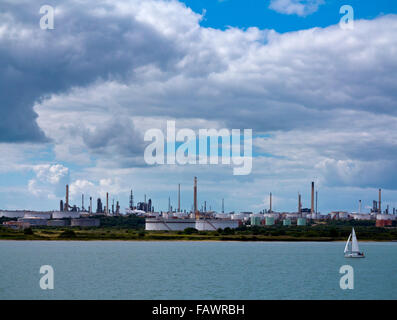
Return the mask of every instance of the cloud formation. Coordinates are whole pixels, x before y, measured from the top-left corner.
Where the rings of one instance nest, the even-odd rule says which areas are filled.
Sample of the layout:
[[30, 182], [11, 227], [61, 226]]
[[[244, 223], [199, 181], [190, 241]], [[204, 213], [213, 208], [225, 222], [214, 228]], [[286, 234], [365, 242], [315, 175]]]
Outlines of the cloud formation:
[[43, 30], [38, 26], [41, 17], [38, 13], [41, 5], [40, 1], [22, 1], [17, 3], [6, 1], [0, 4], [0, 86], [6, 94], [2, 95], [2, 102], [0, 122], [0, 142], [22, 142], [26, 141], [41, 142], [47, 140], [36, 122], [37, 115], [33, 110], [33, 105], [49, 95], [67, 91], [73, 87], [85, 86], [98, 79], [116, 79], [120, 81], [133, 74], [135, 69], [147, 65], [156, 65], [159, 69], [166, 70], [172, 61], [180, 55], [172, 41], [167, 39], [149, 24], [138, 21], [136, 16], [121, 13], [120, 2], [115, 5], [103, 0], [97, 5], [75, 1], [57, 4], [54, 30]]
[[[168, 192], [170, 177], [191, 183], [191, 177], [198, 173], [205, 188], [215, 194], [219, 183], [223, 182], [230, 186], [230, 197], [238, 198], [244, 189], [247, 201], [263, 205], [263, 189], [275, 186], [295, 192], [299, 186], [316, 176], [323, 187], [363, 188], [384, 185], [391, 189], [397, 189], [397, 179], [390, 172], [397, 166], [394, 130], [397, 118], [397, 37], [397, 16], [389, 15], [370, 20], [356, 20], [354, 30], [341, 30], [338, 25], [281, 34], [271, 30], [229, 28], [224, 31], [200, 26], [201, 16], [177, 1], [77, 1], [59, 2], [56, 8], [55, 30], [42, 30], [38, 27], [40, 2], [22, 1], [3, 1], [0, 7], [0, 83], [8, 94], [1, 94], [2, 100], [0, 127], [1, 138], [3, 142], [51, 141], [57, 163], [69, 162], [80, 166], [73, 171], [71, 188], [75, 194], [113, 188], [114, 192], [126, 194], [131, 184], [144, 185], [159, 197]], [[147, 168], [140, 172], [144, 147], [142, 135], [148, 128], [163, 128], [167, 119], [175, 119], [178, 128], [252, 128], [256, 136], [253, 175], [242, 179], [232, 178], [229, 168], [209, 167], [169, 167]], [[271, 5], [288, 14], [307, 15], [317, 10], [321, 1], [272, 1]], [[296, 203], [285, 195], [279, 197], [281, 203]]]
[[270, 3], [269, 8], [280, 13], [290, 15], [294, 14], [300, 16], [306, 16], [311, 14], [317, 11], [320, 5], [324, 4], [325, 0], [271, 0]]
[[29, 180], [28, 189], [30, 193], [38, 197], [46, 197], [49, 199], [54, 199], [63, 195], [65, 189], [65, 185], [69, 183], [69, 169], [60, 164], [42, 164], [33, 166], [33, 170], [36, 176], [34, 179]]

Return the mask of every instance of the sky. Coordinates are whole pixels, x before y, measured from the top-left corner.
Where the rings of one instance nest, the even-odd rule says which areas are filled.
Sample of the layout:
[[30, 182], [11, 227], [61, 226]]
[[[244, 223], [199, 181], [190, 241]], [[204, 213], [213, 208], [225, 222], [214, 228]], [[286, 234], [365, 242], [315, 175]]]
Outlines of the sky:
[[[358, 211], [358, 200], [362, 200], [364, 211], [368, 211], [380, 187], [383, 191], [383, 206], [397, 207], [397, 2], [390, 0], [367, 1], [305, 0], [130, 0], [46, 1], [55, 8], [54, 29], [42, 30], [40, 26], [42, 1], [20, 0], [1, 0], [0, 9], [0, 209], [58, 210], [60, 199], [64, 198], [66, 184], [70, 184], [71, 202], [80, 205], [81, 195], [104, 198], [107, 193], [124, 208], [128, 206], [129, 192], [133, 188], [135, 201], [143, 201], [144, 195], [152, 199], [155, 210], [167, 210], [169, 196], [173, 207], [177, 204], [177, 184], [181, 183], [182, 209], [190, 210], [193, 200], [193, 177], [198, 176], [198, 201], [220, 212], [223, 197], [226, 211], [260, 211], [269, 208], [269, 192], [273, 193], [273, 210], [296, 211], [298, 191], [302, 194], [303, 206], [310, 207], [310, 183], [315, 180], [319, 212], [326, 213], [336, 210]], [[175, 121], [177, 129], [253, 129], [252, 174], [237, 176], [230, 165], [148, 165], [143, 158], [148, 142], [144, 140], [145, 131], [158, 128], [165, 131], [167, 121]], [[354, 29], [342, 28], [340, 8], [348, 3], [354, 10]]]

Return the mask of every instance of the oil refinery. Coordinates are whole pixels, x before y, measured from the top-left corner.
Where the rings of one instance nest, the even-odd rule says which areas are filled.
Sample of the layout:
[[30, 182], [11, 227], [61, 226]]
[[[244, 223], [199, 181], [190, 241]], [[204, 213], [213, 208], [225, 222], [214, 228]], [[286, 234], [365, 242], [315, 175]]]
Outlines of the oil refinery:
[[129, 207], [125, 209], [125, 213], [121, 213], [119, 201], [112, 200], [112, 206], [109, 205], [109, 193], [106, 193], [105, 204], [101, 198], [96, 199], [96, 210], [93, 209], [93, 198], [89, 196], [89, 206], [85, 207], [85, 197], [82, 193], [80, 206], [70, 204], [69, 191], [70, 186], [66, 185], [65, 199], [60, 201], [59, 211], [40, 212], [27, 210], [13, 211], [0, 210], [0, 217], [10, 218], [17, 221], [7, 221], [2, 224], [10, 228], [21, 229], [37, 226], [64, 227], [68, 226], [87, 227], [100, 227], [100, 217], [106, 216], [113, 217], [124, 215], [133, 215], [145, 218], [145, 230], [152, 231], [181, 231], [190, 228], [200, 231], [214, 231], [227, 228], [234, 229], [244, 225], [251, 226], [270, 226], [278, 224], [285, 226], [306, 226], [309, 222], [335, 220], [374, 220], [377, 227], [387, 227], [392, 226], [397, 217], [395, 207], [391, 213], [388, 205], [382, 212], [382, 189], [378, 193], [378, 201], [374, 200], [369, 213], [361, 213], [362, 203], [360, 199], [358, 212], [334, 211], [324, 215], [318, 212], [318, 191], [316, 191], [314, 182], [311, 183], [311, 190], [310, 208], [302, 208], [302, 196], [298, 192], [297, 203], [297, 210], [293, 212], [277, 212], [273, 210], [273, 194], [269, 192], [269, 208], [257, 213], [250, 212], [224, 213], [224, 199], [222, 199], [222, 212], [219, 213], [207, 208], [206, 200], [199, 210], [198, 202], [198, 179], [194, 176], [193, 187], [193, 204], [191, 210], [181, 210], [181, 185], [178, 183], [177, 208], [173, 208], [169, 197], [167, 211], [155, 211], [152, 199], [144, 196], [144, 200], [135, 205], [133, 191], [130, 192]]

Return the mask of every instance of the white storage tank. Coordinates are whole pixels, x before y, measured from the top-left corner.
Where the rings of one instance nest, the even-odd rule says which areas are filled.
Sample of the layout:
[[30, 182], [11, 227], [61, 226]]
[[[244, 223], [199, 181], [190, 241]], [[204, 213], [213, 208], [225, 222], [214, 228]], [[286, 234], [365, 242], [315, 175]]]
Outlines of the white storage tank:
[[217, 219], [231, 219], [231, 215], [226, 213], [216, 213], [215, 216]]
[[249, 219], [249, 215], [242, 213], [234, 213], [236, 214], [231, 214], [231, 220], [238, 220], [242, 221], [246, 220], [245, 221]]
[[79, 212], [65, 211], [54, 211], [52, 214], [52, 219], [60, 219], [73, 218], [75, 219], [80, 218], [81, 214]]
[[189, 214], [188, 216], [188, 213], [181, 212], [177, 212], [173, 214], [174, 217], [179, 218], [188, 218]]
[[219, 229], [223, 229], [228, 228], [233, 229], [238, 228], [239, 224], [239, 221], [237, 220], [214, 219], [213, 219], [204, 219], [200, 220], [196, 220], [196, 229], [200, 231], [215, 231]]
[[51, 219], [52, 215], [52, 213], [50, 212], [40, 212], [30, 211], [26, 211], [24, 217], [25, 218], [29, 219], [30, 218], [48, 219]]
[[266, 218], [273, 218], [275, 222], [276, 221], [279, 220], [280, 216], [280, 214], [278, 213], [265, 213], [264, 216]]
[[369, 214], [361, 214], [355, 213], [357, 214], [353, 214], [353, 219], [356, 220], [371, 220], [372, 218], [373, 217]]
[[195, 220], [193, 219], [163, 219], [161, 218], [157, 219], [147, 218], [145, 221], [145, 230], [150, 231], [182, 231], [186, 229], [187, 228], [194, 228], [196, 227]]
[[15, 218], [23, 218], [25, 214], [25, 211], [15, 211], [1, 210], [0, 213], [0, 217]]

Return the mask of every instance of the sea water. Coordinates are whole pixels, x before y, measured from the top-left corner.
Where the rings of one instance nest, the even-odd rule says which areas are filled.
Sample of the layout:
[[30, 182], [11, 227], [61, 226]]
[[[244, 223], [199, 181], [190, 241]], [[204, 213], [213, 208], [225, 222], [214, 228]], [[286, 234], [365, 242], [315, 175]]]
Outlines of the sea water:
[[[110, 241], [0, 241], [0, 299], [218, 299], [397, 299], [397, 242], [360, 242], [360, 249], [366, 253], [366, 259], [348, 259], [343, 256], [344, 242], [188, 242], [148, 241], [132, 242]], [[343, 265], [352, 265], [354, 272], [354, 289], [341, 290], [340, 279], [344, 275], [338, 272]], [[44, 275], [39, 273], [42, 265], [50, 265], [54, 271], [54, 289], [43, 290], [40, 286], [40, 280]]]

